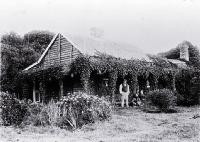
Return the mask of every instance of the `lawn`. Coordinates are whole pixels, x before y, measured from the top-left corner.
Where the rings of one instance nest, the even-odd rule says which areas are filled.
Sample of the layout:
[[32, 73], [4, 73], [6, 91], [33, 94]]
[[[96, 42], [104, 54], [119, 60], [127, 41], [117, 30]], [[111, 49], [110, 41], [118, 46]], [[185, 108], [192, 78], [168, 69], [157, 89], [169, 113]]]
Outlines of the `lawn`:
[[200, 142], [200, 106], [196, 106], [194, 107], [177, 107], [179, 113], [146, 113], [137, 108], [121, 109], [117, 109], [113, 112], [112, 119], [108, 121], [95, 123], [96, 124], [87, 125], [80, 129], [73, 132], [66, 131], [58, 128], [45, 127], [34, 127], [16, 128], [10, 127], [0, 126], [0, 142], [57, 142], [72, 142], [81, 141], [85, 142], [89, 141], [100, 142], [126, 142], [131, 141], [146, 142], [157, 142], [161, 141], [167, 142], [171, 141], [172, 142]]

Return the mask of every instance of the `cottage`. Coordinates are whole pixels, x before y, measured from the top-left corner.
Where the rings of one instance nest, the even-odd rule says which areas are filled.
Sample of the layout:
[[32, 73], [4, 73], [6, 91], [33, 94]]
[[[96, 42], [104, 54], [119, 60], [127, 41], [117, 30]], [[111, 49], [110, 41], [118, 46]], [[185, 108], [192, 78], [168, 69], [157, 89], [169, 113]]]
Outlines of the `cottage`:
[[[46, 102], [53, 98], [54, 99], [60, 99], [62, 96], [70, 94], [80, 93], [84, 91], [84, 85], [87, 86], [87, 82], [82, 84], [80, 75], [77, 74], [70, 70], [70, 66], [76, 58], [82, 55], [87, 55], [95, 60], [98, 54], [106, 53], [107, 55], [111, 55], [117, 58], [131, 59], [135, 58], [140, 59], [148, 59], [146, 55], [142, 53], [134, 47], [130, 45], [126, 44], [119, 44], [112, 42], [100, 39], [96, 39], [86, 38], [85, 39], [78, 37], [71, 37], [67, 38], [60, 34], [56, 34], [50, 43], [37, 62], [24, 69], [23, 73], [30, 73], [30, 78], [26, 80], [23, 80], [23, 97], [25, 97], [33, 100], [33, 102]], [[97, 74], [93, 74], [93, 77], [96, 78], [96, 81], [92, 81], [100, 88], [103, 86], [108, 86], [108, 82], [109, 80], [106, 73], [101, 73]], [[65, 73], [62, 77], [55, 78], [53, 75], [59, 75], [58, 71], [59, 71], [61, 66]], [[44, 74], [49, 74], [45, 77]]]

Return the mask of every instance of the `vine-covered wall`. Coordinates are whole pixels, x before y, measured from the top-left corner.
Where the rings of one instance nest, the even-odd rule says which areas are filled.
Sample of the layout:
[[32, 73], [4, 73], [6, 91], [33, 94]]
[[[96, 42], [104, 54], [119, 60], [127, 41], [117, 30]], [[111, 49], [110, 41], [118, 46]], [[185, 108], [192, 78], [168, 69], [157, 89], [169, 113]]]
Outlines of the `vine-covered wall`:
[[[98, 56], [98, 57], [83, 55], [79, 55], [71, 64], [63, 65], [57, 65], [44, 69], [39, 68], [35, 70], [30, 70], [22, 73], [20, 77], [22, 79], [34, 80], [36, 79], [42, 82], [47, 82], [49, 78], [53, 78], [58, 80], [62, 80], [65, 76], [72, 73], [76, 76], [80, 76], [80, 81], [81, 81], [84, 92], [91, 94], [97, 92], [95, 88], [96, 86], [93, 79], [95, 75], [99, 75], [108, 79], [108, 93], [112, 102], [114, 101], [114, 96], [117, 91], [117, 82], [119, 77], [127, 79], [129, 83], [130, 87], [131, 94], [135, 95], [137, 88], [143, 89], [145, 93], [147, 90], [147, 81], [148, 81], [152, 89], [159, 89], [159, 80], [164, 80], [168, 88], [175, 90], [175, 75], [178, 69], [166, 62], [160, 59], [154, 58], [152, 62], [148, 62], [139, 60], [129, 60], [121, 59], [110, 56]], [[166, 82], [171, 82], [167, 84]], [[43, 92], [45, 91], [40, 91]]]

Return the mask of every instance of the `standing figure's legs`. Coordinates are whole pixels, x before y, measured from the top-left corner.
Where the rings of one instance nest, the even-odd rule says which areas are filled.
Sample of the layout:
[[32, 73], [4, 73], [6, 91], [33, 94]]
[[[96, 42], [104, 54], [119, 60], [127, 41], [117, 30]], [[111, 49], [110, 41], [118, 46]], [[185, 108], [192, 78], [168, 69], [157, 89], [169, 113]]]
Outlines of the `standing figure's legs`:
[[125, 94], [123, 92], [121, 95], [121, 107], [125, 107], [124, 106]]
[[127, 92], [126, 94], [126, 99], [125, 97], [126, 101], [126, 107], [129, 107], [129, 100], [128, 102], [129, 99], [128, 98], [129, 94]]

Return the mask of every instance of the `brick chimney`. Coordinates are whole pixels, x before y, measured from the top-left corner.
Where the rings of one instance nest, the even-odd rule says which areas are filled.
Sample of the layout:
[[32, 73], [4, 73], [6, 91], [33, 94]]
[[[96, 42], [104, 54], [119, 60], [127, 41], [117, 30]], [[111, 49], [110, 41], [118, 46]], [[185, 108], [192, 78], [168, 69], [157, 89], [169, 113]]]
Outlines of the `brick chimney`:
[[189, 47], [187, 44], [182, 44], [180, 47], [180, 59], [185, 59], [183, 60], [189, 61], [189, 49], [188, 51]]

